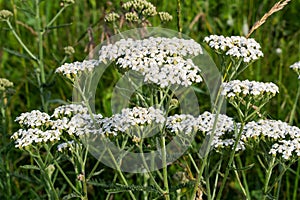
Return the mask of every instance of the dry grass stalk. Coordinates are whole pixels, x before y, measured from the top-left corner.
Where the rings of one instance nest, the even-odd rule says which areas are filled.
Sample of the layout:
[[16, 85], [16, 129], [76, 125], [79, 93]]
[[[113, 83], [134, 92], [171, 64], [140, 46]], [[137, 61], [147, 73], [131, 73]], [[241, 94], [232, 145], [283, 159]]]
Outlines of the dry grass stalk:
[[262, 25], [264, 24], [268, 17], [269, 17], [274, 13], [279, 11], [285, 7], [291, 0], [284, 0], [286, 1], [281, 0], [275, 4], [260, 20], [255, 23], [249, 32], [246, 37], [248, 38], [252, 33]]

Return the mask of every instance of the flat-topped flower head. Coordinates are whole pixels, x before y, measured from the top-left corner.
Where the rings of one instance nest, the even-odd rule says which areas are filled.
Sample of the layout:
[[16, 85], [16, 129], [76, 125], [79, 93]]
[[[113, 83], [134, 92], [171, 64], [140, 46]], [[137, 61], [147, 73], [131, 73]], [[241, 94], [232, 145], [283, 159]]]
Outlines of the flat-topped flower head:
[[71, 63], [66, 63], [61, 66], [57, 68], [55, 72], [58, 73], [65, 75], [68, 78], [72, 80], [76, 77], [78, 77], [84, 72], [92, 72], [94, 69], [99, 63], [97, 60], [85, 60], [82, 62], [78, 62], [78, 61]]
[[185, 86], [189, 86], [193, 83], [197, 83], [202, 81], [200, 74], [200, 70], [193, 62], [190, 58], [203, 53], [201, 46], [193, 40], [189, 40], [176, 38], [151, 37], [144, 40], [122, 39], [114, 44], [107, 45], [102, 47], [99, 52], [99, 61], [102, 62], [107, 63], [107, 61], [116, 61], [116, 63], [121, 69], [138, 71], [145, 77], [144, 81], [148, 83], [153, 83], [158, 85], [163, 88], [173, 84], [177, 84]]
[[260, 100], [264, 98], [270, 99], [271, 98], [276, 95], [279, 91], [278, 86], [273, 83], [268, 83], [245, 80], [243, 81], [238, 80], [234, 80], [232, 81], [226, 82], [222, 84], [222, 90], [221, 95], [225, 96], [231, 100], [237, 99], [238, 100], [242, 100], [239, 98], [245, 98], [243, 97], [249, 96], [255, 99], [256, 100]]
[[279, 120], [262, 119], [256, 122], [253, 121], [246, 124], [243, 130], [242, 136], [242, 140], [246, 141], [249, 140], [255, 139], [255, 140], [259, 139], [263, 139], [265, 140], [267, 139], [271, 141], [276, 141], [289, 138], [293, 139], [296, 138], [300, 138], [300, 130], [299, 128], [295, 126], [291, 126], [287, 123]]
[[155, 126], [159, 124], [163, 124], [166, 120], [164, 113], [162, 110], [154, 108], [154, 107], [145, 108], [141, 107], [136, 107], [132, 108], [128, 108], [122, 109], [121, 113], [115, 114], [111, 117], [102, 119], [102, 127], [104, 132], [108, 134], [112, 134], [116, 135], [119, 132], [125, 132], [129, 130], [133, 127], [137, 127], [142, 128], [148, 125], [153, 125]]
[[294, 158], [298, 159], [300, 156], [300, 137], [289, 140], [282, 140], [278, 141], [278, 143], [273, 144], [271, 150], [270, 148], [269, 154], [270, 154], [274, 156], [281, 155], [281, 156], [284, 160], [288, 160], [292, 158]]
[[[189, 134], [197, 132], [201, 133], [202, 137], [204, 137], [211, 134], [213, 129], [213, 125], [216, 117], [216, 115], [206, 111], [197, 117], [191, 116], [193, 115], [184, 114], [169, 116], [167, 120], [166, 127], [172, 132], [177, 134], [180, 133]], [[233, 132], [234, 128], [234, 123], [233, 119], [223, 114], [219, 114], [218, 116], [216, 128], [214, 131], [214, 137], [212, 142], [212, 146], [217, 150], [228, 147], [233, 147], [235, 139]], [[239, 141], [236, 151], [243, 150], [245, 149], [243, 141]]]
[[69, 135], [78, 136], [87, 135], [96, 134], [100, 135], [103, 134], [102, 128], [101, 128], [103, 116], [100, 114], [93, 114], [92, 116], [89, 114], [85, 114], [79, 113], [72, 117], [68, 123], [68, 128], [66, 131]]
[[33, 128], [37, 128], [43, 126], [49, 126], [51, 123], [50, 116], [46, 113], [42, 112], [38, 110], [34, 110], [30, 112], [23, 113], [14, 120], [17, 122], [22, 126]]
[[263, 56], [263, 52], [259, 49], [261, 48], [260, 44], [256, 42], [253, 38], [248, 38], [241, 36], [235, 36], [227, 37], [215, 35], [211, 35], [204, 38], [204, 42], [205, 42], [213, 49], [217, 52], [223, 54], [230, 56], [237, 59], [242, 59], [244, 63], [248, 63], [256, 60]]
[[140, 13], [144, 15], [145, 16], [153, 16], [157, 14], [156, 7], [151, 3], [145, 0], [131, 0], [133, 1], [129, 1], [123, 4], [122, 7], [126, 10], [133, 10], [137, 13]]
[[52, 117], [56, 118], [56, 119], [64, 117], [69, 117], [73, 116], [77, 114], [87, 114], [88, 112], [88, 108], [80, 104], [69, 104], [67, 105], [63, 105], [56, 108], [55, 109], [52, 115]]
[[37, 128], [30, 128], [27, 130], [20, 129], [11, 136], [11, 139], [15, 140], [15, 147], [17, 148], [21, 148], [32, 145], [32, 144], [36, 144], [49, 142], [53, 142], [59, 140], [60, 140], [60, 138], [61, 132], [57, 130], [48, 130], [44, 131]]
[[298, 62], [297, 62], [290, 66], [290, 68], [296, 72], [299, 76], [298, 78], [300, 81], [300, 61]]

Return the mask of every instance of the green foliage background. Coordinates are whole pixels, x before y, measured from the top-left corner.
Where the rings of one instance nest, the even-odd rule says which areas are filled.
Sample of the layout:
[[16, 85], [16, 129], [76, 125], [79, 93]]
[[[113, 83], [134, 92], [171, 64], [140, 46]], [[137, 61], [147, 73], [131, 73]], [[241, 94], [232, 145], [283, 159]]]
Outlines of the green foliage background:
[[[299, 12], [300, 1], [293, 0], [285, 8], [269, 18], [264, 25], [254, 32], [251, 36], [260, 43], [265, 56], [245, 71], [240, 78], [259, 81], [271, 81], [280, 86], [280, 94], [269, 103], [269, 118], [279, 119], [287, 122], [295, 98], [297, 85], [297, 75], [288, 67], [293, 63], [300, 60], [300, 16]], [[105, 13], [112, 11], [120, 11], [121, 0], [101, 1], [91, 0], [87, 1], [77, 0], [75, 4], [67, 8], [54, 24], [55, 28], [48, 30], [44, 37], [45, 65], [47, 77], [47, 83], [44, 87], [46, 88], [50, 109], [55, 107], [62, 101], [72, 100], [72, 86], [60, 77], [54, 74], [54, 70], [59, 67], [64, 56], [64, 46], [74, 46], [76, 53], [65, 62], [82, 61], [88, 54], [86, 50], [88, 46], [100, 44], [106, 37], [113, 34], [104, 22]], [[35, 185], [34, 180], [29, 180], [27, 173], [32, 173], [17, 168], [20, 164], [28, 162], [28, 157], [15, 150], [9, 139], [9, 135], [13, 133], [17, 128], [13, 121], [20, 113], [36, 109], [41, 109], [41, 104], [34, 76], [33, 62], [29, 58], [13, 36], [5, 23], [0, 23], [0, 77], [8, 79], [14, 83], [15, 92], [11, 99], [7, 111], [7, 132], [2, 135], [1, 147], [2, 163], [1, 176], [6, 177], [9, 173], [12, 177], [12, 193], [16, 199], [28, 194], [35, 198], [34, 192], [31, 187]], [[235, 35], [243, 35], [243, 27], [248, 26], [249, 28], [267, 12], [277, 1], [273, 0], [183, 0], [181, 4], [181, 22], [183, 33], [189, 36], [201, 44], [205, 36], [215, 34], [228, 36]], [[33, 10], [33, 0], [0, 0], [0, 9], [9, 9], [15, 14], [11, 20], [20, 36], [33, 52], [37, 54], [37, 37], [34, 31], [35, 24]], [[99, 84], [99, 97], [98, 101], [100, 112], [110, 115], [109, 104], [110, 96], [109, 92], [116, 74], [111, 70]], [[152, 0], [151, 2], [160, 10], [167, 11], [173, 15], [173, 22], [161, 25], [158, 18], [151, 21], [153, 26], [162, 26], [170, 29], [177, 30], [177, 0]], [[44, 22], [53, 17], [60, 8], [60, 0], [41, 0], [42, 21]], [[287, 173], [285, 186], [283, 186], [283, 197], [288, 199], [293, 177]], [[294, 125], [300, 126], [299, 117], [300, 110], [298, 106]], [[6, 187], [3, 182], [0, 186], [0, 193], [6, 192]], [[89, 40], [88, 29], [92, 30], [93, 40]], [[278, 48], [282, 50], [281, 54], [277, 54]]]

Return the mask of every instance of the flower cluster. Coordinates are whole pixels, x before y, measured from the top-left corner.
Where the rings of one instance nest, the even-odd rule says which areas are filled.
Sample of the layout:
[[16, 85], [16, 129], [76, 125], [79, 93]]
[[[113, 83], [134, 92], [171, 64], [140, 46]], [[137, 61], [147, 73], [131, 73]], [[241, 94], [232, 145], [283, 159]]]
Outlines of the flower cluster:
[[137, 22], [139, 18], [137, 13], [135, 12], [127, 12], [125, 15], [125, 19], [130, 22]]
[[[177, 133], [175, 134], [182, 133], [189, 134], [193, 132], [200, 132], [206, 135], [210, 135], [213, 131], [213, 127], [216, 115], [209, 112], [205, 112], [197, 117], [190, 115], [185, 115], [185, 114], [170, 116], [168, 117], [166, 127], [172, 132]], [[230, 146], [233, 147], [236, 139], [233, 133], [234, 127], [234, 123], [233, 119], [225, 115], [219, 114], [217, 121], [216, 128], [214, 131], [214, 135], [212, 143], [212, 146], [217, 150], [221, 148], [225, 148]], [[236, 151], [243, 150], [245, 149], [243, 141], [239, 141]]]
[[78, 136], [94, 134], [100, 134], [100, 136], [103, 132], [101, 128], [102, 120], [103, 116], [100, 114], [94, 114], [93, 113], [92, 118], [90, 114], [76, 114], [76, 115], [72, 117], [70, 121], [68, 122], [68, 126], [67, 133], [70, 135], [74, 135]]
[[292, 139], [300, 137], [300, 129], [297, 127], [288, 125], [286, 122], [283, 122], [279, 120], [272, 120], [266, 119], [264, 120], [262, 119], [257, 122], [253, 122], [253, 121], [246, 124], [244, 128], [242, 138], [243, 140], [254, 139], [261, 137], [265, 139], [273, 140], [277, 140], [287, 138], [292, 138]]
[[120, 18], [119, 14], [115, 13], [116, 12], [112, 12], [106, 15], [104, 20], [107, 22], [113, 22]]
[[278, 88], [275, 84], [270, 82], [270, 83], [259, 82], [246, 80], [242, 81], [238, 80], [234, 80], [229, 82], [225, 83], [222, 84], [222, 90], [221, 95], [223, 95], [230, 99], [235, 98], [242, 98], [248, 95], [253, 97], [258, 100], [262, 98], [270, 98], [276, 95], [276, 93], [280, 93]]
[[274, 156], [278, 155], [276, 154], [281, 154], [284, 159], [286, 160], [290, 159], [293, 155], [299, 157], [300, 155], [300, 138], [294, 138], [296, 139], [288, 140], [281, 140], [277, 143], [273, 144], [273, 145], [270, 151], [269, 150], [269, 154], [271, 154]]
[[109, 134], [117, 135], [118, 132], [124, 132], [128, 131], [132, 127], [137, 127], [142, 128], [147, 125], [152, 125], [163, 124], [166, 120], [166, 119], [162, 110], [157, 109], [153, 107], [146, 108], [140, 107], [136, 107], [132, 108], [128, 108], [122, 109], [121, 113], [116, 114], [111, 117], [102, 119], [102, 128], [104, 133]]
[[87, 107], [83, 106], [80, 104], [69, 104], [67, 105], [63, 105], [56, 108], [55, 109], [52, 115], [54, 118], [58, 119], [62, 117], [71, 117], [77, 114], [87, 114], [88, 112], [88, 111]]
[[204, 42], [205, 42], [212, 48], [218, 52], [223, 53], [224, 53], [229, 56], [239, 59], [242, 58], [243, 62], [248, 63], [256, 60], [263, 56], [263, 54], [261, 50], [260, 51], [261, 46], [252, 38], [249, 39], [242, 36], [235, 36], [227, 37], [215, 35], [211, 35], [204, 38]]
[[42, 112], [38, 110], [34, 110], [30, 112], [23, 113], [18, 117], [17, 117], [15, 121], [19, 123], [22, 126], [33, 128], [37, 128], [43, 126], [48, 126], [51, 124], [50, 117], [47, 113]]
[[64, 47], [65, 54], [69, 56], [73, 55], [75, 52], [74, 48], [71, 46], [66, 46], [68, 47]]
[[4, 78], [0, 78], [0, 91], [4, 91], [8, 88], [13, 87], [13, 83], [10, 81]]
[[171, 84], [177, 84], [185, 86], [191, 85], [194, 82], [201, 82], [200, 69], [195, 65], [191, 59], [187, 59], [184, 57], [192, 56], [196, 56], [203, 53], [200, 45], [193, 40], [190, 40], [174, 38], [150, 37], [151, 38], [140, 40], [126, 39], [122, 39], [114, 44], [107, 45], [102, 47], [99, 52], [99, 58], [100, 62], [115, 61], [122, 69], [129, 69], [140, 72], [145, 77], [144, 81], [156, 84], [162, 87], [165, 87]]
[[263, 120], [259, 120], [258, 122], [250, 122], [246, 124], [243, 130], [242, 137], [243, 142], [260, 141], [258, 140], [268, 141], [274, 143], [268, 153], [274, 156], [281, 154], [284, 159], [289, 159], [293, 155], [293, 151], [297, 156], [300, 156], [299, 152], [300, 142], [300, 129], [297, 127], [288, 125], [287, 123], [279, 120], [272, 120], [267, 119]]
[[11, 136], [11, 138], [15, 140], [15, 147], [18, 148], [22, 148], [30, 145], [34, 143], [44, 143], [49, 141], [51, 142], [55, 141], [60, 140], [60, 138], [61, 132], [60, 132], [57, 130], [48, 130], [44, 131], [40, 129], [36, 128], [30, 128], [26, 130], [24, 129], [20, 129]]
[[143, 14], [145, 16], [155, 16], [157, 14], [156, 7], [151, 3], [145, 0], [133, 0], [128, 2], [127, 2], [122, 5], [123, 8], [127, 10], [131, 10], [133, 9], [136, 14]]
[[298, 62], [297, 62], [290, 66], [290, 68], [296, 72], [299, 76], [298, 79], [300, 79], [300, 61]]
[[171, 21], [173, 19], [172, 15], [171, 15], [167, 12], [158, 12], [158, 14], [160, 18], [161, 21]]
[[13, 13], [11, 11], [7, 10], [1, 10], [0, 13], [0, 20], [4, 20], [2, 21], [7, 20], [12, 16], [13, 16]]
[[80, 76], [82, 72], [90, 72], [94, 70], [94, 68], [100, 63], [96, 60], [85, 60], [82, 62], [78, 62], [78, 61], [71, 63], [66, 63], [56, 69], [55, 73], [60, 73], [64, 75], [69, 78], [73, 78], [77, 76]]
[[46, 113], [36, 110], [30, 111], [32, 112], [23, 113], [18, 117], [14, 120], [19, 123], [22, 128], [13, 134], [11, 138], [15, 140], [16, 147], [20, 148], [28, 146], [35, 143], [36, 144], [41, 143], [52, 142], [70, 137], [75, 138], [84, 134], [95, 133], [96, 125], [95, 127], [93, 119], [98, 122], [102, 119], [102, 115], [98, 114], [93, 114], [93, 118], [87, 113], [87, 108], [81, 105], [73, 104], [68, 105], [64, 105], [56, 108], [51, 116]]

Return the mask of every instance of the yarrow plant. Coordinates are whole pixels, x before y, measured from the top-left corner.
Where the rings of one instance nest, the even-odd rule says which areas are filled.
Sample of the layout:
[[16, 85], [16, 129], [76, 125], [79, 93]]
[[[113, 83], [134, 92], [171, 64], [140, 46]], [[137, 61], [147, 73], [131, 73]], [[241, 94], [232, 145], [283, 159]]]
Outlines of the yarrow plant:
[[[172, 21], [172, 16], [166, 12], [158, 12], [153, 4], [145, 0], [133, 0], [121, 4], [125, 13], [110, 12], [105, 17], [105, 22], [113, 24], [116, 32], [120, 30], [116, 23], [121, 27], [124, 19], [131, 25], [135, 24], [144, 27], [133, 32], [130, 36], [120, 33], [119, 37], [111, 38], [99, 47], [91, 59], [69, 63], [63, 63], [54, 72], [67, 78], [73, 85], [73, 103], [56, 107], [52, 112], [36, 110], [20, 114], [15, 121], [21, 127], [10, 137], [14, 141], [15, 147], [28, 153], [35, 165], [26, 165], [28, 169], [37, 170], [41, 178], [36, 179], [42, 184], [49, 199], [73, 198], [88, 199], [90, 193], [97, 191], [94, 187], [103, 187], [107, 194], [106, 199], [116, 198], [147, 199], [204, 199], [223, 199], [224, 188], [230, 188], [229, 179], [235, 182], [240, 194], [240, 198], [251, 199], [253, 186], [248, 183], [248, 170], [255, 165], [264, 179], [257, 181], [261, 190], [256, 195], [261, 199], [267, 199], [274, 190], [275, 197], [280, 189], [280, 182], [284, 173], [300, 157], [300, 128], [282, 121], [271, 119], [267, 112], [262, 113], [262, 109], [275, 95], [279, 94], [279, 88], [275, 83], [244, 80], [238, 80], [237, 76], [255, 61], [263, 57], [260, 44], [253, 39], [240, 36], [209, 35], [203, 39], [209, 48], [218, 55], [222, 80], [211, 110], [199, 112], [199, 106], [192, 103], [194, 96], [189, 96], [190, 89], [199, 87], [207, 74], [202, 69], [206, 53], [200, 44], [179, 34], [171, 37], [154, 33], [145, 27], [150, 24], [149, 18], [158, 15], [161, 21]], [[113, 111], [111, 115], [106, 115], [93, 107], [97, 82], [105, 70], [112, 65], [120, 78], [111, 95]], [[229, 115], [221, 112], [226, 99], [234, 111]], [[109, 183], [103, 182], [99, 176], [104, 170], [111, 179]], [[73, 47], [69, 46], [64, 49], [66, 56], [72, 56], [75, 52]], [[0, 20], [9, 20], [11, 14], [5, 11], [0, 13]], [[249, 165], [244, 157], [251, 153], [256, 154], [252, 160], [254, 164]], [[0, 79], [0, 88], [11, 87], [10, 83]], [[299, 74], [299, 65], [296, 63], [290, 67]], [[73, 0], [64, 0], [62, 6], [73, 4]], [[272, 175], [277, 166], [280, 173]], [[62, 179], [66, 181], [62, 186], [58, 181]]]

